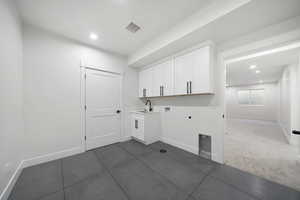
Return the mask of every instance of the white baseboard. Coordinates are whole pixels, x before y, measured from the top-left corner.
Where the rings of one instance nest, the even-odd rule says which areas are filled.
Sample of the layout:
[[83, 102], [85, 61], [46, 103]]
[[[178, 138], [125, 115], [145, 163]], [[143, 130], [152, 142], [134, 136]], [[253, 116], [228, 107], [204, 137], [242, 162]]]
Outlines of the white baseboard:
[[276, 125], [277, 123], [276, 121], [264, 120], [257, 120], [249, 119], [233, 118], [227, 118], [227, 120], [231, 120], [240, 122], [253, 123], [267, 125]]
[[7, 200], [19, 176], [24, 168], [35, 165], [59, 159], [77, 154], [81, 153], [85, 151], [83, 147], [77, 147], [73, 148], [48, 154], [31, 158], [29, 159], [22, 160], [12, 176], [9, 181], [7, 185], [3, 191], [0, 196], [0, 200]]
[[28, 159], [23, 160], [24, 164], [24, 167], [27, 167], [43, 163], [55, 160], [66, 157], [81, 153], [85, 152], [84, 151], [83, 147], [75, 147], [73, 148], [61, 151], [48, 154], [40, 156], [35, 157]]
[[121, 138], [120, 141], [121, 142], [123, 142], [131, 140], [131, 136], [125, 136]]
[[194, 154], [198, 155], [198, 147], [190, 146], [192, 145], [187, 145], [183, 143], [181, 143], [175, 140], [168, 138], [162, 137], [161, 140], [163, 142], [179, 148], [187, 151]]
[[288, 133], [284, 127], [279, 121], [278, 124], [279, 126], [283, 132], [286, 139], [289, 144], [291, 144], [291, 141]]
[[8, 183], [0, 195], [0, 200], [7, 200], [14, 186], [22, 171], [24, 162], [22, 161], [21, 161], [17, 168], [11, 177]]

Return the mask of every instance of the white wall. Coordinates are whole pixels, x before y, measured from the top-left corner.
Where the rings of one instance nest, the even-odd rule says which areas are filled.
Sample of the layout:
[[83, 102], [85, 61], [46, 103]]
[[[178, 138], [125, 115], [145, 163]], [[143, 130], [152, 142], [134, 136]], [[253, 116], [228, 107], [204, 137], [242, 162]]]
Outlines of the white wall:
[[297, 101], [299, 100], [297, 95], [299, 94], [298, 87], [298, 76], [298, 64], [294, 64], [296, 65], [291, 65], [287, 67], [286, 67], [278, 84], [279, 90], [279, 97], [278, 118], [278, 122], [282, 128], [288, 140], [291, 144], [297, 144], [296, 137], [292, 135], [292, 130], [297, 130], [297, 127], [299, 122], [297, 116], [298, 118], [298, 110], [297, 110], [299, 102]]
[[[226, 89], [226, 106], [227, 118], [237, 119], [258, 120], [277, 122], [277, 106], [278, 92], [277, 83], [272, 84], [261, 84], [248, 86], [228, 87]], [[238, 91], [245, 89], [264, 89], [265, 93], [265, 101], [264, 105], [240, 105], [238, 102]]]
[[284, 131], [285, 134], [289, 142], [291, 137], [290, 131], [291, 129], [291, 70], [291, 66], [285, 69], [280, 80], [278, 84], [279, 90], [279, 99], [278, 122]]
[[0, 199], [2, 198], [1, 194], [15, 171], [19, 165], [22, 157], [24, 139], [23, 130], [23, 116], [22, 93], [22, 37], [21, 28], [17, 12], [12, 0], [0, 0], [0, 22], [1, 26], [0, 37]]
[[[220, 161], [220, 150], [218, 145], [217, 140], [218, 135], [222, 132], [222, 127], [221, 120], [217, 120], [221, 118], [221, 111], [218, 107], [212, 106], [180, 106], [155, 106], [155, 110], [159, 110], [161, 112], [162, 128], [162, 141], [181, 148], [196, 154], [198, 154], [199, 149], [198, 148], [198, 138], [199, 134], [203, 134], [208, 135], [212, 137], [212, 159], [216, 161]], [[163, 109], [166, 107], [170, 107], [171, 110], [167, 112]], [[188, 119], [190, 115], [191, 119]]]
[[[27, 139], [27, 147], [26, 158], [31, 158], [42, 155], [68, 150], [76, 151], [81, 148], [83, 136], [81, 132], [80, 99], [80, 61], [83, 56], [87, 63], [101, 68], [106, 70], [124, 73], [123, 92], [123, 100], [125, 107], [125, 111], [124, 116], [128, 116], [127, 111], [138, 104], [137, 72], [127, 67], [127, 59], [123, 57], [88, 47], [84, 45], [77, 43], [33, 27], [29, 25], [25, 25], [24, 30], [24, 83], [25, 131]], [[129, 129], [126, 125], [124, 135], [129, 135]]]
[[[300, 130], [300, 115], [299, 110], [300, 100], [299, 96], [300, 90], [299, 91], [300, 80], [299, 67], [300, 67], [299, 63], [300, 59], [298, 59], [298, 63], [295, 64], [291, 66], [290, 65], [291, 71], [290, 77], [291, 81], [290, 85], [291, 89], [290, 88], [291, 96], [291, 132], [294, 130]], [[299, 149], [299, 156], [300, 154], [300, 140], [299, 136], [292, 134], [291, 136], [290, 143], [294, 145], [298, 145]]]
[[[298, 61], [296, 72], [296, 85], [295, 89], [296, 93], [295, 104], [295, 110], [296, 114], [295, 115], [294, 126], [294, 130], [296, 130], [300, 131], [300, 91], [299, 93], [300, 89], [300, 56], [299, 54]], [[293, 140], [296, 140], [299, 150], [299, 156], [300, 154], [300, 138], [298, 137], [299, 138]]]

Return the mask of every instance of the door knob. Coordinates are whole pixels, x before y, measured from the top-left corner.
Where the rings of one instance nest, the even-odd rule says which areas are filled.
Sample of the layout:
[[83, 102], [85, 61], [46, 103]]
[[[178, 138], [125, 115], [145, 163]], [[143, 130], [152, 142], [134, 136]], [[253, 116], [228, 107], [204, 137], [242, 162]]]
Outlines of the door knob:
[[296, 135], [300, 135], [300, 131], [294, 130], [291, 132]]
[[116, 112], [117, 114], [121, 113], [121, 110], [117, 110]]

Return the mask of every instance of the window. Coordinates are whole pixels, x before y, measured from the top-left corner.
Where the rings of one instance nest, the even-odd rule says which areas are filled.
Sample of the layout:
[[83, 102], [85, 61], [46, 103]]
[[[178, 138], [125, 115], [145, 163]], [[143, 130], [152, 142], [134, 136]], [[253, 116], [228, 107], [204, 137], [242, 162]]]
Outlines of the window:
[[239, 90], [238, 93], [238, 103], [244, 105], [263, 105], [264, 103], [264, 89], [250, 89], [246, 90]]

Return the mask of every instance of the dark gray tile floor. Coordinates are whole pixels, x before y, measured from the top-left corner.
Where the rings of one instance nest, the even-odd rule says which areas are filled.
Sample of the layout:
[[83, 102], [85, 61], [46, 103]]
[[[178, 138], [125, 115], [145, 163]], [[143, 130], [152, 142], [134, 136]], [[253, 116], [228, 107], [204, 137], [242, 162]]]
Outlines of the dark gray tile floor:
[[[140, 143], [133, 141], [129, 141], [100, 148], [81, 154], [24, 169], [19, 178], [8, 200], [142, 200], [245, 200], [300, 200], [300, 193], [294, 190], [247, 173], [238, 170], [228, 166], [218, 164], [209, 160], [204, 159], [175, 147], [159, 142], [146, 146]], [[158, 151], [162, 148], [166, 149], [167, 153], [163, 154]]]

